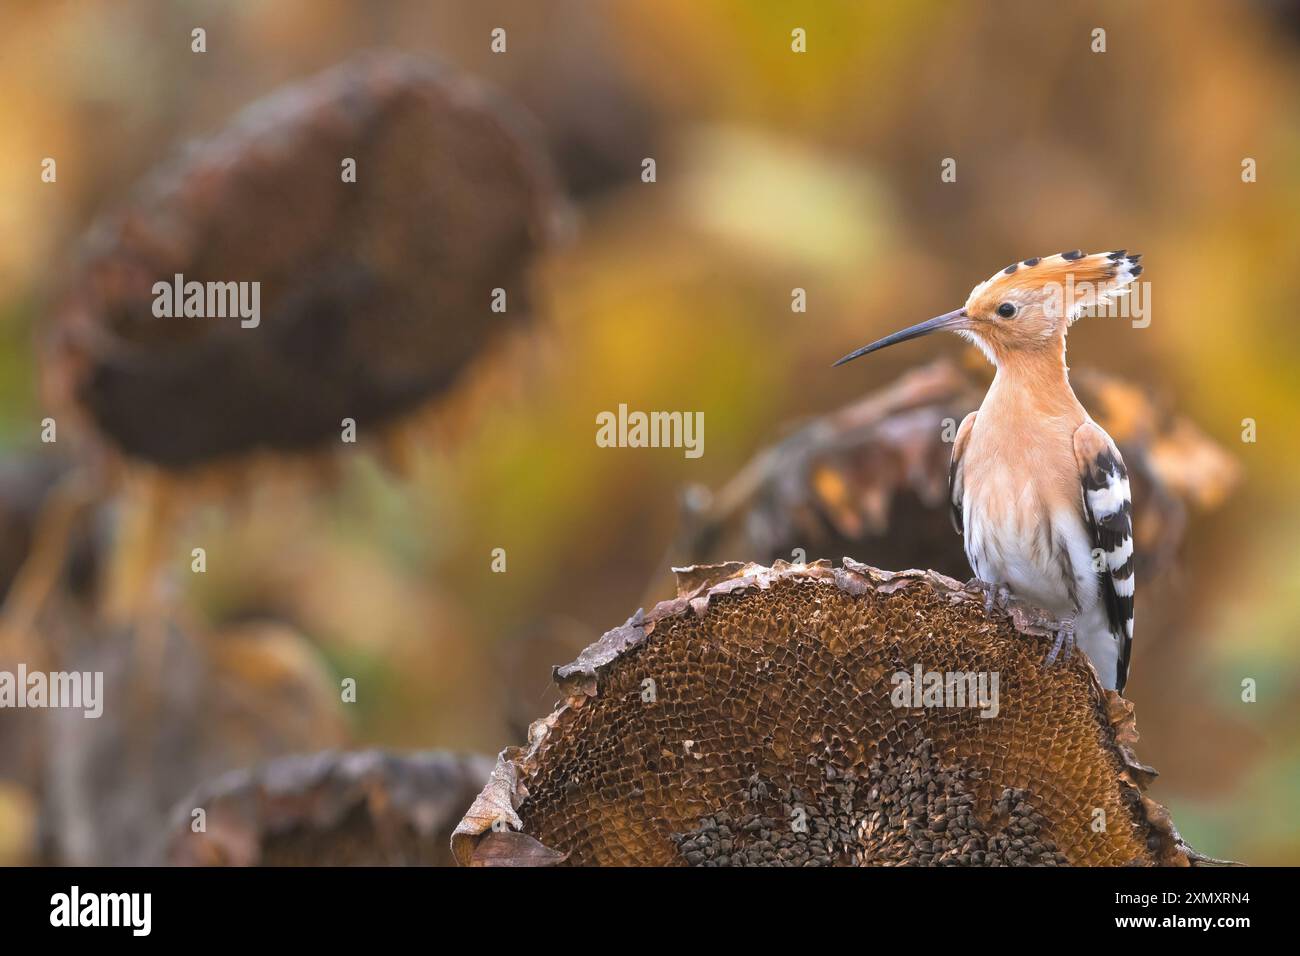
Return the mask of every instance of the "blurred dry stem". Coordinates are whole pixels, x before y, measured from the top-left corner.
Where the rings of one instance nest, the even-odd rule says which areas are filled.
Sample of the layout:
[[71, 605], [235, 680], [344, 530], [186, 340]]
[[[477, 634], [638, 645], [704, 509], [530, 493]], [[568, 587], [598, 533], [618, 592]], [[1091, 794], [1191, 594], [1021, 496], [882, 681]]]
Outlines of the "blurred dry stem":
[[51, 650], [37, 637], [36, 624], [52, 593], [61, 586], [76, 534], [99, 497], [82, 472], [74, 471], [65, 472], [41, 502], [33, 523], [28, 547], [0, 602], [0, 660], [21, 659], [38, 668], [48, 666], [52, 659]]
[[112, 703], [99, 719], [87, 720], [78, 713], [53, 710], [39, 723], [44, 770], [43, 825], [53, 861], [86, 865], [136, 865], [150, 860], [175, 804], [200, 785], [224, 773], [281, 756], [347, 745], [350, 733], [339, 710], [337, 686], [312, 643], [289, 627], [271, 622], [244, 623], [215, 632], [175, 619], [150, 618], [124, 628], [102, 628], [73, 644], [66, 667], [104, 673], [103, 697]]

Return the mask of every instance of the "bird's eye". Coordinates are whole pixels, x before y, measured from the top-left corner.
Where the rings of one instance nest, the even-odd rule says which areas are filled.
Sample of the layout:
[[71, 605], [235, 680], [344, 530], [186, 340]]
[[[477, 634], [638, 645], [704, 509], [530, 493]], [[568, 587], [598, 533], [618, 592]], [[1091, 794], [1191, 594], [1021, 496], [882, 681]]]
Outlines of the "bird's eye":
[[1004, 318], [1010, 318], [1016, 314], [1016, 306], [1009, 302], [1004, 302], [998, 306], [997, 311], [996, 309], [998, 315]]

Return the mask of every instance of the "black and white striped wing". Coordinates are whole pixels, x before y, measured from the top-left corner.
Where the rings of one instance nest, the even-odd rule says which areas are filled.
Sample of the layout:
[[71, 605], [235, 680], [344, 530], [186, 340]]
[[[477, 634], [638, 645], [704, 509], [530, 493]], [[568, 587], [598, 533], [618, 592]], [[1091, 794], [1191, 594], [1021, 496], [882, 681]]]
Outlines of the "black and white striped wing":
[[1122, 693], [1128, 676], [1134, 625], [1134, 580], [1132, 506], [1127, 472], [1119, 452], [1107, 434], [1095, 423], [1087, 422], [1075, 432], [1074, 445], [1082, 487], [1082, 499], [1092, 541], [1093, 554], [1100, 559], [1099, 584], [1111, 631], [1119, 643], [1115, 688]]
[[964, 534], [964, 476], [962, 470], [963, 456], [978, 412], [972, 411], [962, 420], [954, 439], [949, 471], [949, 499], [951, 520], [958, 535]]

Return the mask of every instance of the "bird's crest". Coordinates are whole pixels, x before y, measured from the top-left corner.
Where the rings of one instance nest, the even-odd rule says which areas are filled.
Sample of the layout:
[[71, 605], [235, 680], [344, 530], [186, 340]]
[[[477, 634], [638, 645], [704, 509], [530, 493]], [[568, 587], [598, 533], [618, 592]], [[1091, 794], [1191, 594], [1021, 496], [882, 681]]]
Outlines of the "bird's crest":
[[968, 310], [977, 311], [986, 306], [994, 308], [1001, 302], [1033, 299], [1040, 300], [1047, 291], [1047, 307], [1058, 315], [1065, 314], [1072, 323], [1085, 310], [1112, 300], [1130, 291], [1131, 284], [1142, 271], [1139, 254], [1130, 255], [1123, 249], [1091, 255], [1075, 250], [1044, 257], [1035, 257], [1011, 264], [974, 288], [968, 301]]

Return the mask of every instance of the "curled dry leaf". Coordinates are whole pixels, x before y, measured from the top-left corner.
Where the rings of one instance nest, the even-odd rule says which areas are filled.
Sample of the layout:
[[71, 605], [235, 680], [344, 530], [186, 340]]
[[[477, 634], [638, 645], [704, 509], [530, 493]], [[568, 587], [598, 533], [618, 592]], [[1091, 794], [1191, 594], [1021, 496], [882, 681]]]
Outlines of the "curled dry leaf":
[[[1161, 807], [1144, 794], [1155, 773], [1133, 756], [1136, 735], [1131, 704], [1102, 688], [1085, 654], [1045, 665], [1057, 623], [1043, 611], [1016, 602], [987, 612], [983, 594], [935, 572], [886, 572], [846, 559], [840, 568], [829, 563], [699, 566], [681, 570], [679, 595], [615, 628], [555, 675], [563, 700], [554, 712], [533, 724], [526, 746], [508, 749], [451, 842], [458, 863], [489, 865], [564, 861], [576, 865], [1185, 865], [1203, 860], [1184, 844]], [[958, 695], [939, 702], [899, 695], [900, 677], [913, 678], [918, 667], [925, 677], [914, 686], [927, 687], [930, 674], [984, 676], [984, 697]], [[529, 841], [486, 840], [495, 827], [529, 836]]]
[[[422, 59], [392, 53], [360, 57], [254, 104], [211, 140], [189, 148], [149, 177], [129, 206], [100, 222], [88, 237], [81, 265], [45, 328], [44, 379], [53, 400], [76, 411], [111, 448], [170, 470], [259, 451], [297, 451], [338, 442], [345, 417], [369, 431], [449, 390], [502, 333], [529, 315], [528, 267], [554, 230], [555, 196], [544, 151], [512, 109], [462, 76]], [[260, 318], [256, 327], [244, 327], [243, 317], [159, 317], [154, 283], [172, 284], [177, 274], [187, 283], [259, 283]], [[506, 311], [491, 309], [496, 289], [504, 290]], [[355, 181], [345, 181], [342, 163], [355, 160]]]
[[509, 830], [494, 830], [489, 831], [477, 842], [469, 866], [494, 866], [521, 867], [557, 865], [566, 859], [567, 855], [550, 849], [525, 833]]

